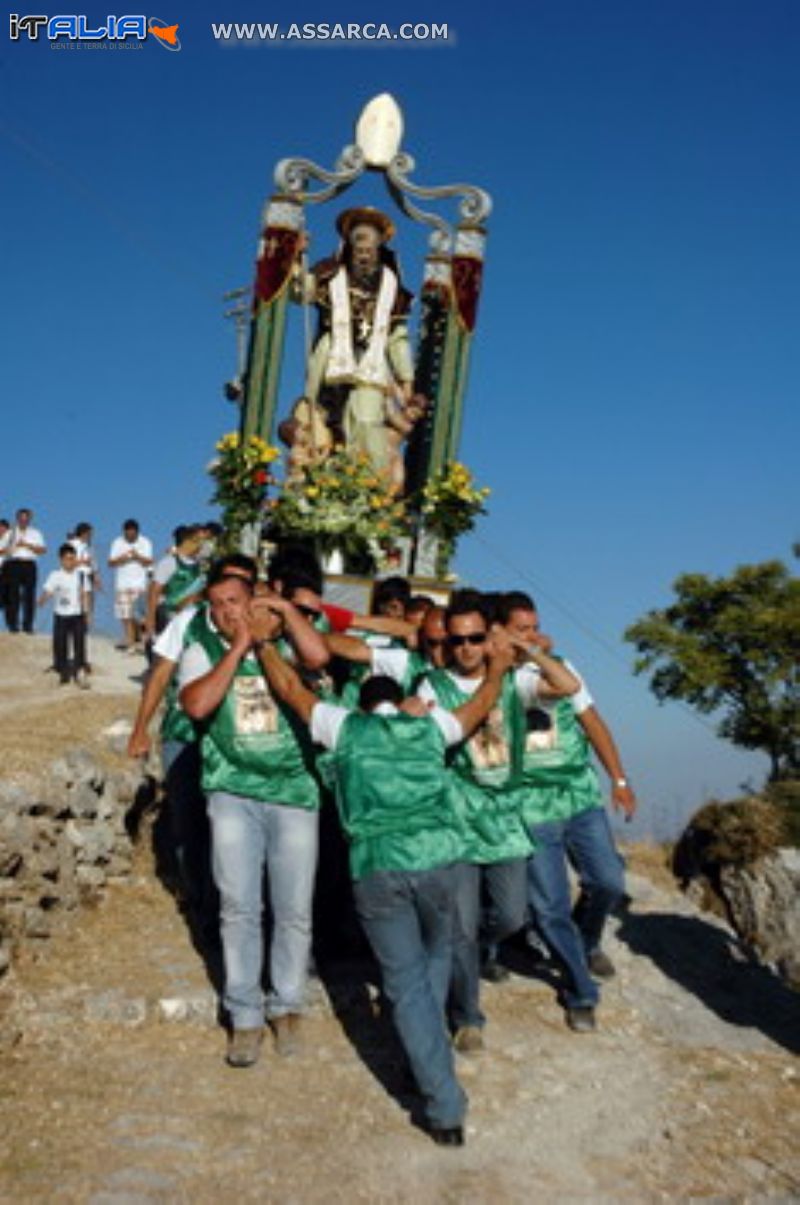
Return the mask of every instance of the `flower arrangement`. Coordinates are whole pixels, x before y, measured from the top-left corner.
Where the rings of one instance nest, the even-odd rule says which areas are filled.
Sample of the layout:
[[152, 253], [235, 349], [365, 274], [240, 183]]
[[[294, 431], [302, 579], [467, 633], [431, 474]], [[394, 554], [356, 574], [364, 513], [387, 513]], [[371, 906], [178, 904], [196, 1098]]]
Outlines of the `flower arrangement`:
[[442, 576], [446, 575], [458, 538], [473, 529], [478, 516], [486, 513], [485, 502], [491, 491], [488, 487], [476, 487], [470, 470], [457, 460], [447, 463], [429, 479], [421, 492], [421, 503], [420, 508], [425, 531], [438, 540], [437, 573]]
[[216, 444], [217, 458], [208, 465], [208, 472], [217, 484], [211, 500], [222, 507], [222, 520], [228, 545], [232, 548], [238, 547], [242, 530], [248, 525], [262, 522], [268, 486], [275, 481], [267, 467], [280, 457], [280, 450], [256, 435], [241, 437], [237, 431], [223, 436]]
[[355, 454], [337, 447], [321, 464], [307, 466], [300, 477], [286, 482], [279, 498], [271, 502], [272, 531], [275, 535], [313, 538], [320, 553], [324, 555], [340, 549], [346, 560], [369, 563], [370, 567], [380, 566], [384, 556], [398, 539], [408, 533], [405, 506], [389, 493], [385, 478], [375, 471], [368, 456], [362, 453]]

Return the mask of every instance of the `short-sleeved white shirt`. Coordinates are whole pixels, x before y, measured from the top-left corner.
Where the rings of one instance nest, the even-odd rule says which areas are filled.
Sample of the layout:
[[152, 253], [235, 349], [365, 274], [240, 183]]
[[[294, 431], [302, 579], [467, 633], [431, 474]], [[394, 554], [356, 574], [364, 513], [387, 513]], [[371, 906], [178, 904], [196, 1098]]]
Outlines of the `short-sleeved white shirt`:
[[[514, 682], [521, 704], [527, 709], [538, 704], [541, 675], [537, 667], [530, 663], [514, 671]], [[458, 689], [466, 695], [473, 695], [486, 680], [483, 676], [470, 678], [464, 677], [455, 673], [451, 670], [446, 670], [448, 674]], [[437, 698], [433, 687], [427, 679], [423, 679], [417, 693], [428, 702]]]
[[173, 553], [169, 553], [158, 561], [153, 572], [153, 580], [158, 584], [164, 587], [178, 567], [178, 563], [177, 559]]
[[160, 658], [176, 663], [180, 660], [184, 647], [186, 631], [197, 610], [197, 606], [189, 606], [176, 614], [157, 637], [153, 645], [153, 652]]
[[[124, 563], [116, 567], [115, 586], [117, 591], [128, 590], [143, 590], [147, 587], [148, 575], [148, 569], [137, 560]], [[132, 544], [122, 536], [115, 538], [111, 546], [109, 558], [112, 561], [125, 554], [135, 550], [142, 557], [152, 559], [152, 545], [149, 539], [140, 535]]]
[[[332, 703], [320, 702], [314, 706], [311, 716], [310, 732], [313, 741], [328, 749], [335, 749], [339, 739], [344, 722], [351, 713], [350, 709]], [[464, 735], [461, 723], [452, 713], [439, 706], [435, 706], [427, 713], [440, 730], [448, 747], [460, 743]], [[373, 714], [384, 715], [397, 715], [400, 711], [391, 703], [381, 703], [374, 710]]]
[[400, 683], [404, 681], [407, 673], [410, 659], [410, 650], [394, 647], [390, 648], [372, 647], [372, 654], [371, 667], [373, 675], [385, 675]]
[[82, 611], [82, 576], [77, 569], [69, 572], [63, 569], [53, 570], [48, 576], [43, 587], [45, 593], [53, 597], [54, 614], [65, 617], [80, 615]]
[[44, 548], [45, 544], [44, 538], [41, 532], [31, 526], [24, 529], [16, 527], [11, 528], [10, 537], [7, 550], [9, 559], [33, 561], [41, 554], [26, 547], [19, 547], [17, 543], [19, 539], [31, 544]]
[[[535, 707], [545, 708], [554, 705], [560, 700], [541, 697], [540, 688], [543, 680], [539, 668], [532, 662], [528, 662], [514, 671], [514, 679], [519, 699], [526, 710]], [[571, 663], [565, 660], [563, 664], [579, 679], [580, 685], [578, 692], [568, 697], [577, 715], [593, 705], [593, 700], [580, 675]], [[451, 671], [447, 671], [458, 688], [464, 693], [469, 695], [473, 694], [483, 682], [483, 678], [464, 678]], [[418, 690], [419, 696], [430, 701], [436, 697], [433, 688], [424, 678]]]

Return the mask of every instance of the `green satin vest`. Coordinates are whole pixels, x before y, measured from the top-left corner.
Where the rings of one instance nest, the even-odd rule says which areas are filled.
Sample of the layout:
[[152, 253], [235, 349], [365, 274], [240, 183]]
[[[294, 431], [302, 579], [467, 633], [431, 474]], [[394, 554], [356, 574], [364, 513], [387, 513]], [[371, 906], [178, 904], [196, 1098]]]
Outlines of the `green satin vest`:
[[597, 775], [591, 759], [589, 743], [570, 698], [561, 698], [546, 708], [532, 710], [527, 713], [528, 728], [523, 759], [523, 815], [527, 825], [567, 820], [589, 809], [605, 806]]
[[[521, 816], [522, 794], [520, 787], [521, 762], [524, 733], [524, 713], [516, 691], [513, 674], [505, 674], [500, 697], [490, 716], [472, 737], [449, 750], [446, 758], [450, 771], [450, 781], [456, 808], [467, 833], [466, 860], [475, 863], [490, 863], [530, 855], [533, 846]], [[427, 676], [440, 704], [452, 712], [469, 700], [470, 696], [461, 691], [447, 671], [434, 669]], [[491, 740], [492, 714], [499, 711], [496, 737], [501, 739]]]
[[355, 711], [344, 721], [333, 757], [334, 782], [337, 804], [345, 831], [350, 841], [350, 864], [352, 877], [357, 880], [376, 870], [424, 870], [463, 860], [465, 835], [454, 810], [444, 763], [445, 745], [443, 734], [432, 719], [405, 715], [376, 715]]
[[187, 561], [176, 555], [176, 561], [177, 567], [165, 584], [162, 595], [162, 603], [167, 615], [171, 618], [176, 612], [180, 603], [193, 594], [197, 593], [203, 587], [204, 577], [197, 561]]
[[[319, 806], [319, 788], [312, 772], [313, 756], [307, 729], [295, 715], [272, 696], [261, 668], [254, 658], [246, 658], [240, 663], [226, 696], [215, 712], [204, 722], [201, 747], [203, 768], [202, 783], [205, 792], [223, 791], [261, 801], [313, 810]], [[205, 624], [198, 638], [213, 665], [221, 660], [227, 647], [219, 635]]]

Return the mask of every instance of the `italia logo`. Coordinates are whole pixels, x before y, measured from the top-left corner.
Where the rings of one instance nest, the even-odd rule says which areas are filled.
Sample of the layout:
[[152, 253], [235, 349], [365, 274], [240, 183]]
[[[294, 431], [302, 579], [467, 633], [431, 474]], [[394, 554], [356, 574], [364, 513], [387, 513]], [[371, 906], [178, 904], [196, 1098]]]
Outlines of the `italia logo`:
[[172, 52], [181, 50], [177, 23], [170, 24], [160, 18], [137, 15], [107, 16], [104, 23], [93, 24], [86, 15], [78, 14], [61, 15], [50, 17], [43, 15], [23, 15], [11, 13], [9, 17], [9, 36], [12, 41], [18, 41], [25, 35], [29, 41], [39, 41], [40, 36], [51, 42], [63, 38], [77, 42], [95, 42], [100, 41], [123, 42], [129, 39], [144, 43], [150, 33], [157, 44]]

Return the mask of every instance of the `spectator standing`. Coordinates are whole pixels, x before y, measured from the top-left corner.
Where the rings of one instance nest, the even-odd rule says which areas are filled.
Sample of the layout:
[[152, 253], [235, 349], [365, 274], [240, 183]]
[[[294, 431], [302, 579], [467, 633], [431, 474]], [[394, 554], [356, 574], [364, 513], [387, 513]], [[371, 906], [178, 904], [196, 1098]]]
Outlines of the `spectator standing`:
[[6, 567], [11, 528], [7, 519], [3, 518], [0, 521], [0, 607], [5, 613], [6, 593]]
[[141, 609], [148, 582], [148, 571], [153, 562], [151, 541], [141, 534], [138, 522], [132, 518], [123, 523], [122, 534], [112, 542], [108, 563], [115, 571], [115, 614], [122, 624], [124, 647], [129, 653], [137, 648], [143, 616]]
[[52, 598], [54, 603], [53, 644], [53, 662], [62, 686], [73, 680], [84, 689], [88, 687], [85, 639], [86, 635], [85, 609], [86, 603], [86, 592], [83, 588], [83, 579], [77, 563], [77, 554], [70, 543], [63, 543], [59, 550], [60, 568], [50, 573], [36, 605], [43, 606]]
[[82, 589], [86, 596], [86, 627], [88, 632], [92, 625], [94, 609], [95, 592], [102, 589], [102, 584], [95, 552], [92, 545], [93, 527], [87, 521], [76, 524], [73, 535], [68, 537], [67, 541], [75, 549], [77, 560], [77, 568], [82, 580]]
[[16, 513], [15, 524], [9, 535], [4, 569], [5, 585], [5, 613], [7, 626], [10, 632], [18, 632], [21, 610], [23, 631], [33, 633], [37, 575], [37, 560], [47, 549], [41, 532], [32, 526], [33, 512], [28, 508], [21, 508]]

